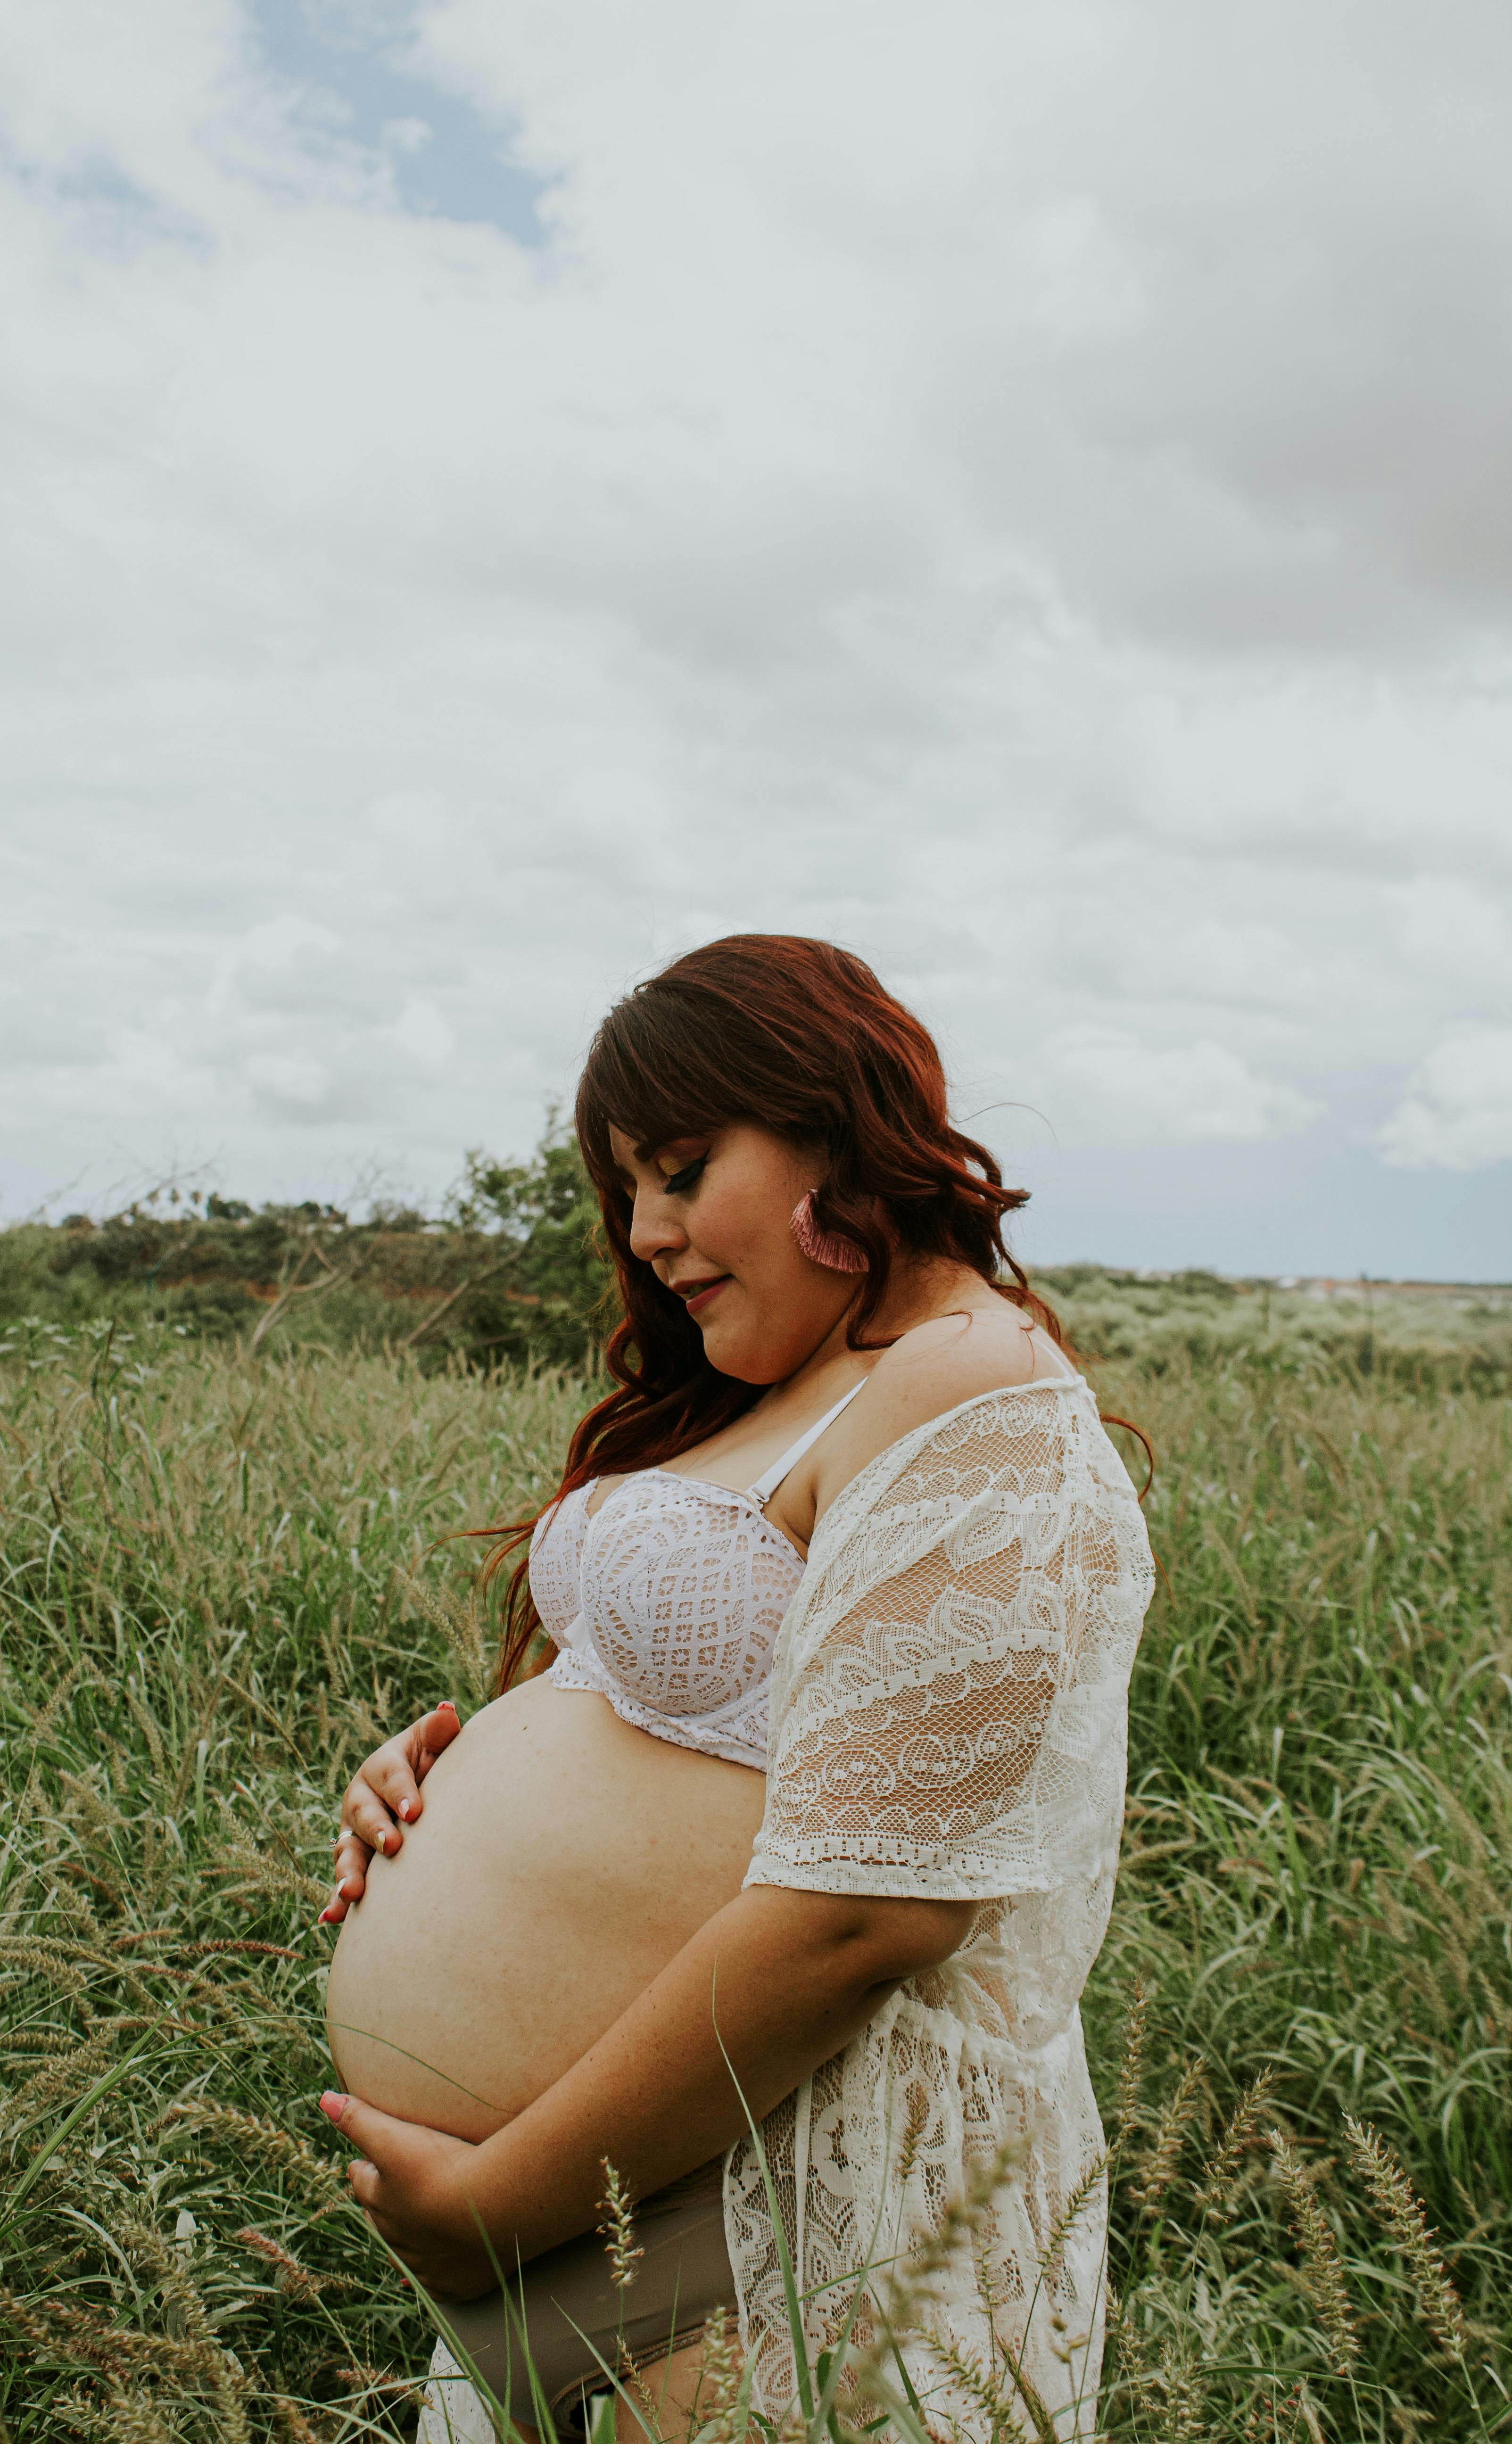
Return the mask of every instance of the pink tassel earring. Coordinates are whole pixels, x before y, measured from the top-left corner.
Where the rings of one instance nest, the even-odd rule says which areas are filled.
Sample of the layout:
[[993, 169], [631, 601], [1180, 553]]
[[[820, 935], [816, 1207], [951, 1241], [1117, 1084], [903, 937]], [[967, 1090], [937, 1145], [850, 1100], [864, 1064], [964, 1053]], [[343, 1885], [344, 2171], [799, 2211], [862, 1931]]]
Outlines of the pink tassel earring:
[[809, 1193], [796, 1205], [791, 1217], [791, 1227], [796, 1243], [802, 1253], [813, 1263], [844, 1274], [859, 1274], [868, 1270], [868, 1260], [864, 1250], [854, 1241], [838, 1233], [823, 1231], [815, 1220], [813, 1194]]

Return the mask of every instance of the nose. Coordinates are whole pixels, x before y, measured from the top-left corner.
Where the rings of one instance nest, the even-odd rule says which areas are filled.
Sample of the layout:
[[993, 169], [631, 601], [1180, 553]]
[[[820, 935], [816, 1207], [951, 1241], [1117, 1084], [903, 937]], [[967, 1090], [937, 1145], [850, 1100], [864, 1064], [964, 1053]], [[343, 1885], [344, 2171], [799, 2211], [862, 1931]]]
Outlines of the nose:
[[630, 1236], [632, 1251], [639, 1261], [650, 1263], [658, 1255], [677, 1252], [689, 1246], [688, 1235], [677, 1217], [673, 1202], [663, 1191], [642, 1187], [636, 1192]]

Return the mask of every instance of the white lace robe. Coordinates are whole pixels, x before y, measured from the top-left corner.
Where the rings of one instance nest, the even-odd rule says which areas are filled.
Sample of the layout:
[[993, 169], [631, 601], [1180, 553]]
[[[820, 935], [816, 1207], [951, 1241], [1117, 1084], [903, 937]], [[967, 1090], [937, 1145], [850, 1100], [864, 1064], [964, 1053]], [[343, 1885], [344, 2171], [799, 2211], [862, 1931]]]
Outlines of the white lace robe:
[[[1084, 2060], [1078, 2002], [1107, 1926], [1123, 1814], [1127, 1682], [1153, 1578], [1148, 1541], [1131, 1484], [1079, 1378], [1005, 1389], [972, 1400], [890, 1447], [855, 1479], [822, 1518], [775, 1658], [767, 1807], [747, 1881], [838, 1893], [973, 1899], [981, 1903], [968, 1942], [944, 1967], [908, 1982], [846, 2049], [825, 2064], [764, 2124], [763, 2140], [815, 2353], [832, 2337], [861, 2265], [904, 2269], [909, 2244], [1005, 2141], [1021, 2152], [982, 2229], [931, 2284], [904, 2357], [932, 2425], [954, 2414], [971, 2435], [985, 2423], [936, 2345], [973, 2355], [983, 2369], [1019, 2364], [1066, 2438], [1094, 2432], [1107, 2204], [1098, 2168], [1103, 2138]], [[778, 2417], [795, 2392], [795, 2372], [773, 2224], [754, 2148], [746, 2142], [728, 2159], [726, 2217], [745, 2347], [754, 2358], [759, 2399]], [[1075, 2191], [1091, 2186], [1045, 2281], [1041, 2264]]]
[[[781, 1630], [773, 1673], [767, 1805], [747, 1880], [819, 1891], [974, 1899], [980, 1904], [968, 1941], [940, 1969], [910, 1981], [845, 2050], [825, 2064], [763, 2124], [764, 2144], [815, 2354], [825, 2346], [863, 2264], [884, 2292], [888, 2268], [1005, 2141], [1023, 2152], [975, 2245], [950, 2263], [920, 2307], [920, 2327], [1002, 2375], [1005, 2344], [1068, 2439], [1092, 2434], [1099, 2361], [1106, 2194], [1096, 2177], [1046, 2284], [1039, 2267], [1070, 2198], [1098, 2165], [1103, 2139], [1082, 2049], [1078, 2002], [1107, 1925], [1122, 1821], [1127, 1681], [1153, 1579], [1147, 1537], [1129, 1479], [1080, 1379], [1064, 1377], [984, 1395], [878, 1454], [819, 1523], [806, 1570]], [[726, 2223], [745, 2348], [754, 2356], [758, 2402], [780, 2419], [797, 2388], [775, 2232], [754, 2148], [747, 2141], [727, 2159]], [[492, 2437], [487, 2413], [439, 2344], [421, 2443]], [[922, 2332], [903, 2353], [936, 2434], [952, 2414], [969, 2437], [986, 2424]]]

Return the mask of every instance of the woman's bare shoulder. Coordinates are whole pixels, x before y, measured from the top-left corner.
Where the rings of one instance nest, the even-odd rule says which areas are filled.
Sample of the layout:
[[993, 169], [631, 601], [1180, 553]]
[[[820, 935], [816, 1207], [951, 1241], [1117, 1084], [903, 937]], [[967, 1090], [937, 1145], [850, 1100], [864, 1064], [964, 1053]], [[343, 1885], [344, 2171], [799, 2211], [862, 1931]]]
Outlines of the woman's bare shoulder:
[[987, 1308], [972, 1308], [935, 1317], [909, 1330], [882, 1355], [873, 1372], [869, 1391], [913, 1411], [912, 1423], [922, 1423], [990, 1390], [1016, 1386], [1070, 1370], [1026, 1313], [1005, 1300]]
[[876, 1361], [862, 1395], [839, 1422], [832, 1440], [826, 1436], [821, 1474], [832, 1481], [821, 1490], [821, 1507], [874, 1457], [918, 1428], [987, 1393], [1073, 1375], [1069, 1366], [1022, 1310], [1004, 1300], [990, 1309], [975, 1308], [934, 1318], [904, 1333]]

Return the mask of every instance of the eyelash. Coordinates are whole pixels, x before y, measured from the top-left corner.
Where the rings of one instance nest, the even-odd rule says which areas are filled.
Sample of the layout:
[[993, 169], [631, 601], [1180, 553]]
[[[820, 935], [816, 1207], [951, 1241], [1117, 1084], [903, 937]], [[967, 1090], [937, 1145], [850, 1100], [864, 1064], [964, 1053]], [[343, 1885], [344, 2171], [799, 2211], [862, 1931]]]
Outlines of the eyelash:
[[674, 1194], [686, 1194], [696, 1184], [706, 1166], [709, 1157], [706, 1154], [667, 1177], [665, 1184], [666, 1192]]

